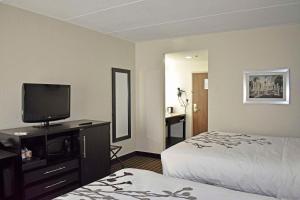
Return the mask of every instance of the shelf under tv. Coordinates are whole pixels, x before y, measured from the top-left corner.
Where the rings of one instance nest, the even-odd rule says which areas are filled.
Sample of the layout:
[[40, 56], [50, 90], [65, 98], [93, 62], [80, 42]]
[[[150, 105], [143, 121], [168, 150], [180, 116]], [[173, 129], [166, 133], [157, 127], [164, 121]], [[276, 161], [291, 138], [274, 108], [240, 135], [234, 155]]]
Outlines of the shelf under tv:
[[22, 160], [22, 170], [25, 171], [26, 171], [40, 167], [46, 166], [47, 165], [47, 161], [46, 159], [42, 159], [38, 157], [32, 157], [30, 160], [26, 159]]

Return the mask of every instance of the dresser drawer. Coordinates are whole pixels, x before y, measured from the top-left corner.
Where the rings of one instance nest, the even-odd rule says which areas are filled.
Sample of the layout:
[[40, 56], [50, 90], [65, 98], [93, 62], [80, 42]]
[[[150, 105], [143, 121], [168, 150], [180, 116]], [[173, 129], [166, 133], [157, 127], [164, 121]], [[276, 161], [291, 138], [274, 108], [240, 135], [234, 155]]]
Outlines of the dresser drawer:
[[43, 196], [40, 196], [34, 200], [51, 200], [55, 198], [70, 192], [79, 188], [80, 188], [79, 182], [77, 183], [76, 183], [65, 186], [62, 188], [58, 190], [52, 191], [49, 193]]
[[52, 191], [55, 190], [62, 188], [65, 186], [79, 181], [79, 174], [78, 172], [74, 172], [65, 175], [58, 178], [54, 178], [38, 184], [32, 186], [25, 189], [24, 196], [25, 196], [25, 200], [28, 200], [34, 198]]
[[24, 173], [24, 185], [27, 185], [34, 182], [49, 178], [53, 176], [61, 174], [67, 172], [71, 170], [76, 169], [79, 167], [79, 163], [78, 159], [73, 160], [48, 167], [30, 172], [26, 173]]

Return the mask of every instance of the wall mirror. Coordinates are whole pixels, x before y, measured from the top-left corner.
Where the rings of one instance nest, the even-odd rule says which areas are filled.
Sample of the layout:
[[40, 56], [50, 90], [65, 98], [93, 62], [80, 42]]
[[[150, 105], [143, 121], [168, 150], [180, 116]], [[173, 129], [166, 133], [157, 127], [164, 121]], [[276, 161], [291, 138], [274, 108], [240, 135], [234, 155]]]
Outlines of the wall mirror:
[[131, 138], [131, 99], [130, 74], [130, 70], [116, 68], [112, 68], [112, 112], [113, 116], [112, 117], [113, 121], [112, 126], [112, 140], [114, 143]]

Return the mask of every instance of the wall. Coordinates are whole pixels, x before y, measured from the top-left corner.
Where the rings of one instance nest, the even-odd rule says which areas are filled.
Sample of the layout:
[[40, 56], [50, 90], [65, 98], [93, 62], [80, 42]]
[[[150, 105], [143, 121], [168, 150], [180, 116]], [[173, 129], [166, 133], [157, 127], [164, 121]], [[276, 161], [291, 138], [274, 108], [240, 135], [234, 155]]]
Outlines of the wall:
[[[71, 119], [79, 119], [86, 118], [107, 121], [111, 121], [112, 116], [111, 101], [111, 67], [124, 67], [132, 70], [132, 106], [135, 105], [135, 87], [134, 83], [135, 71], [134, 67], [135, 57], [135, 48], [133, 43], [111, 37], [92, 31], [73, 25], [62, 22], [15, 8], [0, 4], [0, 76], [0, 129], [15, 127], [20, 126], [24, 126], [21, 119], [21, 86], [23, 82], [56, 83], [72, 84], [71, 101]], [[122, 154], [131, 152], [135, 150], [134, 129], [132, 131], [133, 136], [131, 140], [127, 140], [120, 143], [124, 148]], [[135, 119], [133, 114], [132, 122], [135, 127]], [[132, 112], [136, 112], [134, 106]]]
[[[164, 65], [163, 61], [165, 52], [166, 53], [207, 49], [209, 53], [209, 130], [216, 130], [231, 131], [267, 135], [300, 136], [300, 93], [299, 89], [300, 81], [300, 25], [282, 26], [230, 32], [210, 34], [205, 35], [163, 40], [143, 42], [136, 45], [136, 60], [137, 102], [136, 121], [138, 133], [136, 143], [138, 150], [159, 153], [163, 150], [164, 124]], [[248, 70], [282, 68], [286, 67], [290, 68], [291, 94], [291, 101], [289, 105], [244, 105], [242, 102], [242, 85], [243, 71]]]
[[[200, 51], [194, 54], [201, 55], [198, 59], [193, 58], [192, 60], [186, 60], [183, 55], [182, 58], [178, 58], [178, 56], [172, 56], [178, 54], [166, 54], [165, 59], [165, 108], [170, 106], [174, 107], [174, 113], [184, 113], [184, 107], [180, 105], [177, 95], [177, 88], [180, 88], [186, 91], [186, 96], [189, 100], [189, 103], [187, 107], [186, 118], [186, 137], [188, 138], [192, 136], [192, 115], [193, 111], [192, 100], [192, 73], [203, 73], [208, 72], [208, 51]], [[182, 137], [182, 123], [178, 123], [171, 126], [171, 133], [173, 137]], [[183, 95], [183, 99], [185, 99], [185, 95]]]

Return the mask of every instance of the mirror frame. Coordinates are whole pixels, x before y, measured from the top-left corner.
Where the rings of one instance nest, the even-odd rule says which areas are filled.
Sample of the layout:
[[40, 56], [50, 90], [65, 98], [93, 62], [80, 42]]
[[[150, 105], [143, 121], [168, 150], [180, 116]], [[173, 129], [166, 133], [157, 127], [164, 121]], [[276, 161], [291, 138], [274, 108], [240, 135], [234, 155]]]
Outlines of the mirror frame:
[[[113, 143], [125, 140], [131, 138], [131, 83], [130, 70], [126, 69], [114, 68], [112, 68], [112, 141]], [[127, 79], [128, 97], [128, 133], [126, 136], [118, 137], [117, 138], [116, 129], [116, 74], [119, 73], [123, 73], [127, 74]]]

